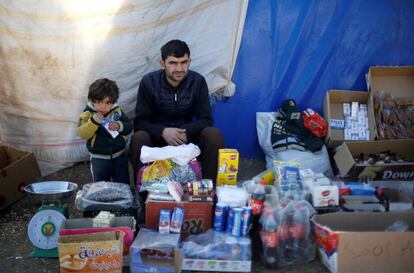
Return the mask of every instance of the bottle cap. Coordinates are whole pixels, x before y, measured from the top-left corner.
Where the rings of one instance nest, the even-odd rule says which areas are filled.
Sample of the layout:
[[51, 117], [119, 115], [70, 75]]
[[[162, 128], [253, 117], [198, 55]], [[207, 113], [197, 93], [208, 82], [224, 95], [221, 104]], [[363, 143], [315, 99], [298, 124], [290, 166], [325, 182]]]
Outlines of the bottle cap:
[[260, 185], [266, 185], [267, 184], [265, 180], [263, 179], [262, 178], [259, 182]]

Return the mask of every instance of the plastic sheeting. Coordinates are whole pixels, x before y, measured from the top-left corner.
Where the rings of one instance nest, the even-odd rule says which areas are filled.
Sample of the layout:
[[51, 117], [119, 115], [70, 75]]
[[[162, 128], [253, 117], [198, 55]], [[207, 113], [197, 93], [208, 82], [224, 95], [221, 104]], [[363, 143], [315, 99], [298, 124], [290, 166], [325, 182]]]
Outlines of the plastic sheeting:
[[213, 0], [179, 1], [158, 0], [134, 1], [107, 0], [103, 1], [65, 0], [34, 0], [14, 1], [10, 0], [0, 2], [0, 140], [6, 144], [20, 149], [34, 152], [39, 162], [43, 175], [56, 171], [75, 162], [89, 159], [84, 142], [75, 134], [77, 120], [87, 101], [88, 85], [98, 78], [107, 77], [117, 82], [120, 88], [119, 105], [132, 117], [134, 110], [139, 82], [144, 74], [159, 68], [160, 48], [167, 41], [173, 39], [183, 39], [189, 44], [193, 58], [192, 69], [205, 75], [211, 92], [231, 96], [234, 92], [234, 84], [230, 82], [238, 51], [248, 2], [236, 0]]
[[330, 89], [366, 90], [365, 76], [370, 66], [381, 65], [414, 65], [414, 1], [398, 0], [279, 0], [275, 1], [250, 1], [242, 41], [233, 78], [237, 88], [235, 95], [225, 103], [216, 103], [213, 109], [216, 125], [223, 131], [226, 146], [237, 148], [243, 157], [264, 157], [258, 144], [255, 124], [256, 112], [274, 112], [285, 99], [292, 98], [296, 100], [300, 110], [310, 107], [322, 113], [325, 93]]

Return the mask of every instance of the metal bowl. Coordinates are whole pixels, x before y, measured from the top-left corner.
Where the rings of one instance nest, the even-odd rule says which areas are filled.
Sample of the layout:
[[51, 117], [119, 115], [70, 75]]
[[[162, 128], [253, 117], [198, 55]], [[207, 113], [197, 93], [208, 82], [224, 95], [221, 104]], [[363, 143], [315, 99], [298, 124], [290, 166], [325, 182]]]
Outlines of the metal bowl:
[[33, 197], [42, 201], [55, 201], [67, 198], [73, 195], [76, 190], [77, 190], [78, 186], [76, 183], [64, 181], [46, 181], [44, 182], [39, 182], [28, 185], [24, 188], [25, 192], [26, 192], [33, 196]]

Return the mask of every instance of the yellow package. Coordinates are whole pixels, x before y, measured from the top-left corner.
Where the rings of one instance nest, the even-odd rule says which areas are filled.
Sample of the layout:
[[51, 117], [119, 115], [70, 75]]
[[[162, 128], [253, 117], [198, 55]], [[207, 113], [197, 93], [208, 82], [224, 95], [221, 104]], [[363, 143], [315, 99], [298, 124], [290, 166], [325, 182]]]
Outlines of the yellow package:
[[219, 149], [218, 171], [216, 184], [217, 186], [226, 185], [237, 185], [237, 176], [239, 160], [239, 152], [235, 149]]

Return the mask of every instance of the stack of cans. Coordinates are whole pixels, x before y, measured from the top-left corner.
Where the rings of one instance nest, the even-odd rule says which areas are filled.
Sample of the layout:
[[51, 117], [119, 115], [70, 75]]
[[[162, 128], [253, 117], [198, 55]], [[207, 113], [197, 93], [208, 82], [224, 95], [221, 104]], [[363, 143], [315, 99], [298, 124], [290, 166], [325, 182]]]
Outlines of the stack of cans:
[[203, 179], [200, 181], [188, 182], [187, 185], [187, 189], [188, 195], [194, 195], [196, 196], [201, 195], [211, 195], [213, 191], [213, 183], [211, 179]]
[[225, 232], [231, 235], [236, 237], [249, 236], [250, 227], [252, 214], [252, 207], [246, 207], [230, 206], [218, 203], [217, 202], [215, 209], [214, 220], [214, 224], [213, 229], [220, 232]]

